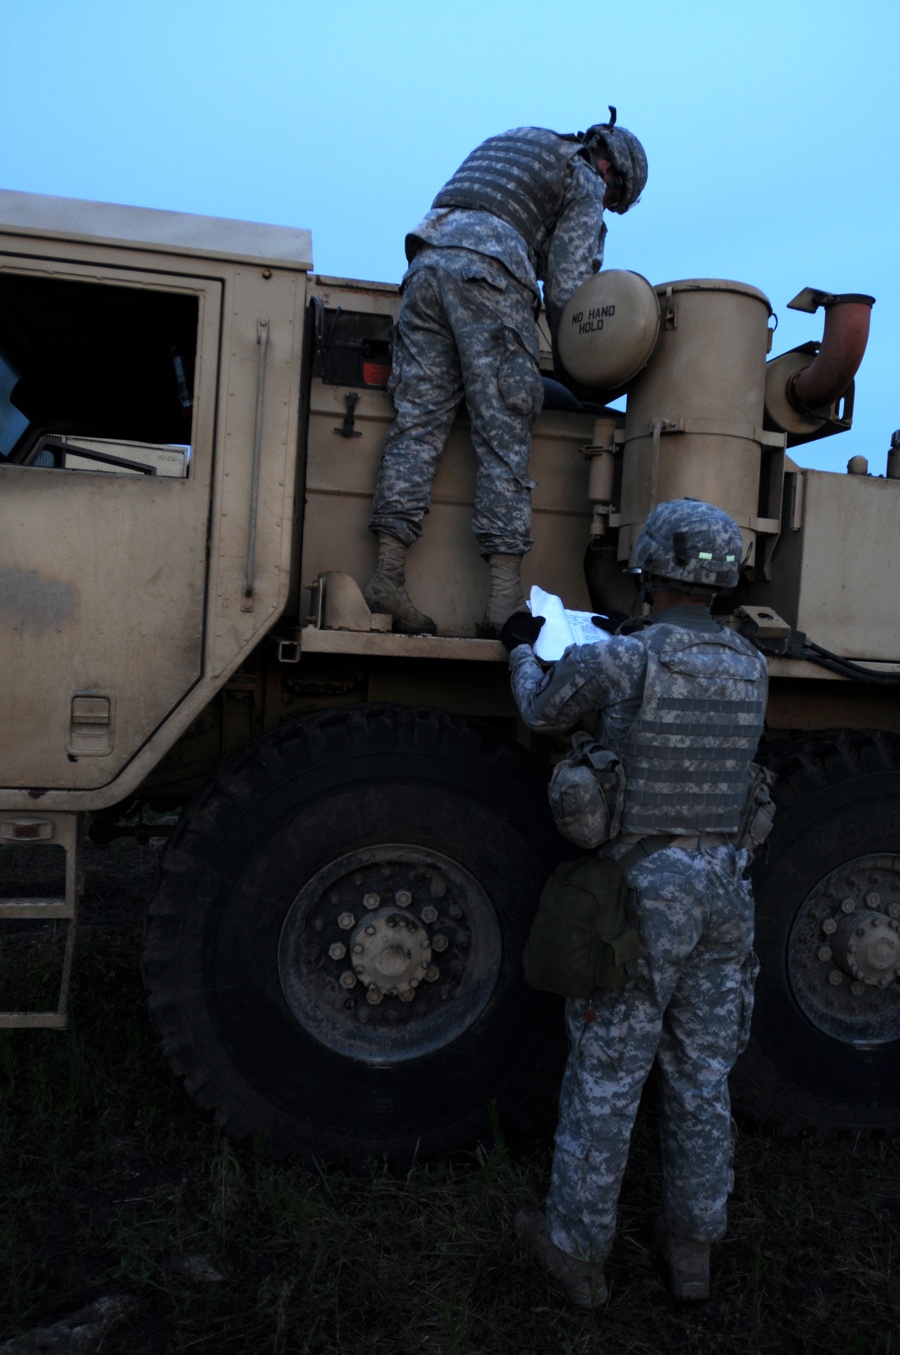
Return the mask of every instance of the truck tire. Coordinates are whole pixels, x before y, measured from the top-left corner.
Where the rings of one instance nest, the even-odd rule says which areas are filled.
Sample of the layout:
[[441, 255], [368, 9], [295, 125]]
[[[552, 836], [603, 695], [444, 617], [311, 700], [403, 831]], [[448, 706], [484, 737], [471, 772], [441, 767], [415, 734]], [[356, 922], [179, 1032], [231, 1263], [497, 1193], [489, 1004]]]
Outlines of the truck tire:
[[189, 809], [165, 851], [146, 928], [143, 967], [151, 1014], [166, 1057], [193, 1099], [234, 1139], [255, 1134], [269, 1154], [352, 1163], [386, 1155], [396, 1167], [421, 1154], [445, 1154], [485, 1138], [494, 1119], [520, 1120], [534, 1094], [558, 1073], [561, 1053], [545, 1032], [563, 1027], [555, 1002], [526, 988], [520, 955], [543, 882], [563, 854], [546, 805], [546, 779], [521, 750], [435, 709], [376, 705], [320, 714], [277, 730], [240, 755]]
[[777, 774], [775, 825], [753, 868], [757, 918], [756, 946], [761, 962], [750, 1043], [732, 1075], [735, 1103], [745, 1114], [790, 1136], [811, 1127], [827, 1134], [843, 1129], [896, 1131], [900, 1120], [900, 737], [880, 732], [847, 730], [813, 735], [772, 745], [767, 759]]

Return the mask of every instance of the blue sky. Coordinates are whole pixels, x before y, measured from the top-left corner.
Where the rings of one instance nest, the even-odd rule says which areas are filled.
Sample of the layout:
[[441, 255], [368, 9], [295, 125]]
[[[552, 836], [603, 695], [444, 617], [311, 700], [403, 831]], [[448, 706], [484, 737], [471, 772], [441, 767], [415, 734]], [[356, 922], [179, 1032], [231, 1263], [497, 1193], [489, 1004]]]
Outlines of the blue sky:
[[311, 227], [316, 271], [386, 281], [400, 280], [404, 238], [456, 165], [480, 139], [526, 122], [569, 132], [603, 119], [611, 102], [647, 147], [651, 175], [641, 203], [626, 217], [610, 217], [606, 265], [641, 271], [654, 283], [686, 277], [724, 277], [752, 283], [766, 292], [780, 318], [775, 352], [821, 335], [822, 318], [785, 311], [786, 302], [804, 286], [876, 295], [869, 351], [858, 379], [854, 431], [798, 451], [801, 463], [842, 471], [850, 454], [868, 455], [872, 473], [883, 474], [890, 433], [899, 426], [900, 204], [900, 4], [895, 0], [757, 0], [753, 3], [645, 0], [616, 5], [578, 0], [450, 0], [443, 4], [404, 0], [257, 0], [29, 0], [29, 5], [0, 5], [2, 44], [0, 186]]

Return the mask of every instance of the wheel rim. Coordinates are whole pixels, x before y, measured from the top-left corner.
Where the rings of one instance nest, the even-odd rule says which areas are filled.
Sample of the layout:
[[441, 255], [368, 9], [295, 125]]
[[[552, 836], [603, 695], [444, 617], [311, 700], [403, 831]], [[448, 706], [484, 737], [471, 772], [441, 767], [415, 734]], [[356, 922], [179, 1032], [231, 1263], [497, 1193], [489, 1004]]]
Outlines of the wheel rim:
[[290, 905], [279, 938], [278, 968], [282, 991], [293, 1014], [306, 1031], [330, 1050], [369, 1063], [386, 1065], [416, 1059], [442, 1049], [460, 1037], [481, 1015], [496, 985], [502, 958], [501, 933], [494, 906], [475, 878], [454, 861], [434, 851], [411, 846], [386, 844], [354, 851], [332, 861], [307, 882]]
[[864, 856], [844, 863], [822, 879], [805, 898], [796, 915], [788, 940], [788, 976], [797, 1003], [814, 1026], [833, 1038], [858, 1047], [876, 1047], [900, 1039], [900, 856], [892, 854]]

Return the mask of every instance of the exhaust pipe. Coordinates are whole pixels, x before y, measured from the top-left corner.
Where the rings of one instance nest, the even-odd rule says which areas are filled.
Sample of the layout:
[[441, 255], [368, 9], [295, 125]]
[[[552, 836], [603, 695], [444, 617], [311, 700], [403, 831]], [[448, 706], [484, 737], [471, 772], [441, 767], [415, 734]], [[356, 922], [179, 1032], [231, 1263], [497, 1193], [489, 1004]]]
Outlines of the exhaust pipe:
[[820, 305], [826, 309], [823, 338], [819, 351], [813, 362], [789, 376], [785, 389], [788, 401], [801, 414], [828, 418], [828, 412], [850, 386], [864, 356], [869, 333], [871, 310], [876, 298], [863, 294], [832, 295], [807, 287], [788, 304], [789, 308], [814, 313]]

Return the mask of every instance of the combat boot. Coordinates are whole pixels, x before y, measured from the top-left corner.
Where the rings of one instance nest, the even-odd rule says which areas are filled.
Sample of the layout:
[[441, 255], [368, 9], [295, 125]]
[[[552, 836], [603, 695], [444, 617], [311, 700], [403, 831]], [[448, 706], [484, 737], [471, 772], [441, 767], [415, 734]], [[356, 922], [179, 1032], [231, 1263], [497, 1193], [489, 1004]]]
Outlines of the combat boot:
[[586, 1310], [597, 1308], [606, 1302], [609, 1294], [601, 1261], [589, 1262], [570, 1255], [554, 1244], [550, 1238], [546, 1216], [541, 1210], [530, 1207], [518, 1211], [514, 1221], [516, 1235], [522, 1245], [532, 1252], [543, 1267], [559, 1282], [574, 1306]]
[[483, 618], [475, 630], [479, 638], [499, 638], [503, 624], [514, 612], [527, 610], [527, 603], [522, 593], [521, 580], [521, 555], [492, 554], [486, 557], [490, 570], [490, 593]]
[[435, 634], [436, 624], [434, 620], [416, 609], [407, 594], [405, 583], [405, 553], [407, 548], [401, 541], [389, 534], [379, 532], [377, 536], [378, 542], [378, 553], [375, 570], [364, 590], [364, 599], [372, 612], [387, 613], [393, 617], [393, 630], [402, 634]]
[[710, 1243], [670, 1234], [663, 1216], [655, 1220], [653, 1231], [653, 1242], [654, 1250], [667, 1266], [670, 1290], [675, 1299], [690, 1301], [703, 1301], [709, 1298], [710, 1286]]

